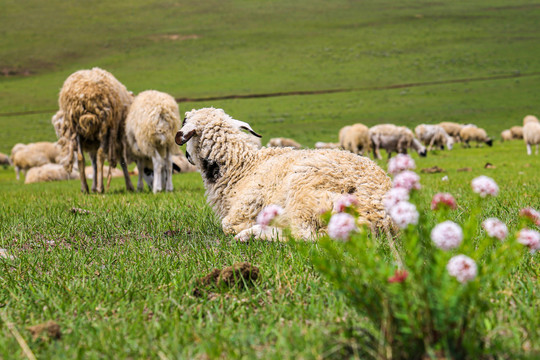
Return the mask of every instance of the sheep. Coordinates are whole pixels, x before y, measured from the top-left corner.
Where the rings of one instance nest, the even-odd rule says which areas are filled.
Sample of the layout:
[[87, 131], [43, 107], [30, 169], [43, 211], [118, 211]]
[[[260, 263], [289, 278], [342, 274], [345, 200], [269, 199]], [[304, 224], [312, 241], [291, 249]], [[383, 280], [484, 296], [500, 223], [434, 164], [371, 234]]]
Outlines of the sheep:
[[11, 163], [10, 159], [6, 154], [0, 153], [0, 165], [3, 165], [5, 167], [11, 165]]
[[[319, 215], [321, 210], [332, 209], [333, 202], [343, 194], [352, 194], [360, 201], [357, 209], [363, 221], [376, 229], [390, 229], [392, 225], [382, 203], [383, 196], [391, 187], [391, 181], [384, 171], [372, 160], [339, 150], [295, 150], [291, 148], [266, 148], [258, 149], [245, 138], [252, 136], [261, 137], [247, 123], [233, 119], [221, 109], [204, 108], [187, 112], [182, 128], [176, 133], [176, 144], [181, 145], [187, 144], [186, 155], [201, 173], [206, 191], [207, 200], [221, 221], [223, 231], [227, 234], [236, 234], [236, 239], [245, 240], [253, 236], [264, 239], [272, 239], [273, 235], [280, 234], [279, 227], [265, 227], [256, 224], [256, 217], [267, 206], [273, 204], [281, 206], [284, 210], [280, 227], [289, 226], [293, 236], [304, 239], [314, 239], [319, 231], [325, 231]], [[248, 130], [252, 135], [242, 132]]]
[[185, 155], [184, 156], [181, 152], [180, 154], [172, 156], [173, 169], [173, 173], [184, 173], [193, 172], [197, 171], [197, 168], [189, 162]]
[[267, 147], [290, 147], [294, 149], [299, 149], [303, 146], [294, 140], [289, 138], [285, 138], [281, 137], [282, 138], [271, 138], [266, 146]]
[[137, 190], [141, 191], [144, 187], [143, 178], [145, 178], [149, 188], [155, 193], [165, 190], [173, 192], [172, 173], [172, 154], [175, 149], [174, 133], [181, 125], [178, 105], [173, 97], [165, 93], [153, 90], [143, 91], [136, 96], [129, 110], [126, 121], [126, 135], [132, 157], [136, 160], [138, 169], [148, 169], [152, 171], [139, 171]]
[[501, 142], [508, 141], [515, 139], [513, 138], [512, 133], [510, 129], [506, 129], [501, 132]]
[[454, 122], [442, 122], [438, 124], [445, 130], [447, 134], [453, 137], [455, 142], [461, 142], [461, 138], [460, 138], [459, 134], [464, 125]]
[[382, 148], [386, 150], [388, 154], [388, 158], [390, 158], [392, 152], [402, 153], [406, 154], [409, 148], [416, 150], [420, 156], [425, 157], [427, 154], [426, 148], [415, 138], [411, 130], [403, 126], [398, 126], [391, 124], [381, 124], [370, 128], [369, 133], [373, 150], [374, 158], [382, 159], [379, 149]]
[[[124, 175], [123, 174], [122, 170], [115, 168], [110, 168], [109, 166], [105, 165], [104, 164], [103, 171], [104, 173], [108, 173], [110, 170], [111, 174], [112, 179], [113, 178], [121, 177]], [[92, 166], [86, 166], [85, 169], [85, 174], [86, 178], [90, 179], [94, 180], [93, 179], [95, 175], [94, 170]]]
[[532, 151], [531, 146], [536, 144], [536, 149], [535, 153], [537, 156], [539, 151], [540, 137], [540, 123], [536, 121], [528, 121], [523, 128], [523, 139], [526, 145], [527, 149], [527, 154], [532, 156]]
[[[77, 155], [78, 168], [83, 169], [85, 162], [84, 151], [89, 152], [95, 176], [91, 188], [93, 192], [103, 193], [103, 166], [106, 158], [113, 169], [119, 160], [123, 172], [127, 190], [132, 192], [133, 188], [127, 167], [126, 151], [127, 146], [124, 134], [124, 127], [128, 109], [132, 101], [132, 94], [110, 73], [99, 68], [93, 68], [89, 70], [80, 70], [72, 74], [65, 80], [59, 95], [59, 107], [62, 115], [59, 126], [58, 132], [64, 158], [62, 162], [67, 172], [71, 172], [73, 167], [75, 151]], [[80, 170], [81, 190], [84, 194], [89, 192], [85, 172]]]
[[492, 138], [488, 137], [486, 132], [484, 129], [476, 127], [475, 125], [468, 125], [464, 126], [460, 132], [460, 137], [462, 140], [464, 147], [470, 147], [469, 141], [477, 141], [477, 148], [481, 142], [485, 143], [491, 147], [493, 143]]
[[340, 144], [339, 143], [321, 142], [316, 142], [314, 145], [315, 149], [338, 149], [340, 148]]
[[523, 139], [523, 127], [521, 126], [514, 126], [510, 128], [510, 131], [513, 139]]
[[25, 179], [25, 184], [41, 182], [57, 181], [75, 179], [79, 177], [79, 173], [74, 170], [70, 173], [67, 173], [63, 165], [59, 164], [52, 163], [48, 163], [38, 167], [34, 167], [28, 170]]
[[11, 155], [11, 161], [14, 167], [16, 175], [16, 179], [19, 180], [21, 170], [25, 175], [28, 169], [50, 163], [57, 163], [60, 159], [61, 150], [57, 143], [45, 142], [38, 142], [36, 143], [24, 144], [18, 143], [12, 148]]
[[343, 149], [359, 155], [364, 155], [364, 152], [368, 153], [370, 148], [370, 143], [369, 128], [362, 124], [358, 123], [353, 125], [342, 128], [339, 133], [339, 137], [340, 145]]
[[438, 147], [442, 150], [446, 146], [448, 150], [452, 150], [454, 141], [454, 138], [446, 133], [446, 131], [439, 125], [432, 125], [420, 124], [415, 129], [415, 133], [417, 138], [424, 143], [424, 145], [428, 146], [428, 151], [431, 151], [434, 146]]
[[532, 122], [539, 123], [539, 121], [537, 117], [533, 115], [528, 115], [524, 117], [523, 122], [524, 127], [527, 123]]

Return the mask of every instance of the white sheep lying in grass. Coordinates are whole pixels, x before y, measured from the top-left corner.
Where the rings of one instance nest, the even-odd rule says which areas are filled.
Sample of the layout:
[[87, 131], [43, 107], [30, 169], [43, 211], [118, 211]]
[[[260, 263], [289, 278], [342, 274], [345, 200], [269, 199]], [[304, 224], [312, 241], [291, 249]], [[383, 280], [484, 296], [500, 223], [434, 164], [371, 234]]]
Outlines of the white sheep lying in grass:
[[57, 163], [60, 159], [61, 150], [57, 143], [47, 142], [36, 142], [38, 143], [22, 144], [16, 144], [11, 151], [11, 161], [16, 173], [17, 180], [19, 180], [21, 171], [25, 174], [28, 169], [50, 163]]
[[144, 177], [149, 187], [154, 193], [165, 190], [173, 192], [172, 173], [172, 156], [176, 147], [174, 140], [175, 131], [181, 126], [178, 105], [173, 97], [165, 93], [153, 90], [142, 92], [136, 96], [129, 110], [126, 121], [126, 134], [130, 151], [137, 163], [139, 174], [137, 190], [143, 190], [144, 186], [143, 179]]
[[427, 152], [425, 147], [415, 138], [411, 130], [404, 126], [398, 126], [391, 124], [380, 124], [370, 128], [369, 133], [373, 149], [374, 158], [382, 159], [380, 152], [381, 148], [386, 150], [390, 159], [392, 152], [407, 154], [409, 148], [411, 148], [418, 152], [419, 156], [426, 156]]
[[486, 132], [484, 129], [476, 127], [475, 125], [465, 125], [460, 132], [460, 137], [463, 143], [463, 147], [470, 147], [469, 142], [474, 141], [476, 142], [478, 147], [480, 143], [484, 143], [491, 147], [493, 144], [492, 138], [488, 137]]
[[294, 140], [293, 139], [280, 137], [281, 138], [271, 138], [267, 144], [266, 146], [269, 147], [288, 147], [296, 149], [299, 149], [303, 146]]
[[532, 154], [532, 145], [536, 145], [536, 149], [535, 153], [537, 156], [539, 152], [540, 136], [540, 123], [536, 117], [532, 115], [529, 115], [524, 118], [523, 134], [523, 138], [525, 143], [527, 147], [527, 154], [530, 155]]
[[361, 155], [368, 154], [370, 147], [370, 143], [369, 128], [362, 124], [359, 123], [348, 126], [346, 126], [340, 130], [339, 135], [340, 146], [345, 150], [349, 151], [355, 154]]
[[442, 150], [446, 146], [448, 150], [452, 149], [454, 142], [454, 138], [446, 133], [446, 131], [439, 125], [433, 125], [421, 124], [416, 127], [415, 130], [416, 137], [421, 141], [428, 147], [428, 151], [432, 150], [434, 146]]
[[[385, 194], [391, 187], [391, 181], [384, 171], [370, 159], [339, 150], [296, 150], [289, 148], [256, 148], [248, 138], [257, 135], [247, 123], [233, 119], [221, 109], [206, 108], [186, 113], [184, 124], [175, 137], [178, 145], [187, 144], [186, 155], [201, 173], [206, 190], [207, 200], [221, 220], [223, 231], [228, 234], [237, 234], [236, 239], [247, 240], [251, 235], [268, 240], [280, 232], [279, 228], [256, 225], [257, 215], [267, 206], [273, 204], [281, 206], [284, 210], [280, 227], [290, 227], [293, 236], [312, 240], [323, 227], [319, 211], [332, 209], [334, 201], [343, 194], [353, 194], [359, 202], [358, 210], [363, 221], [375, 228], [391, 228], [392, 223], [384, 209], [382, 201]], [[247, 129], [253, 136], [241, 131]]]
[[323, 142], [319, 142], [321, 141], [314, 143], [314, 148], [317, 149], [338, 149], [340, 148], [340, 144], [339, 143]]
[[34, 167], [29, 169], [25, 177], [25, 184], [43, 182], [58, 181], [76, 179], [79, 177], [79, 173], [74, 170], [70, 173], [65, 170], [63, 165], [59, 164], [48, 163], [38, 167]]

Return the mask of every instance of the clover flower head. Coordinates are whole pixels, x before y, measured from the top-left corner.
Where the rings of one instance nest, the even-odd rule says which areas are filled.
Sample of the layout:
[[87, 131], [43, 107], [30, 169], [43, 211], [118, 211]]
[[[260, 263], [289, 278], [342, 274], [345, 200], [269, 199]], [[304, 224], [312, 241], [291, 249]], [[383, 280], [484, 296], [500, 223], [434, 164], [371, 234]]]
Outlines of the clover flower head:
[[258, 214], [257, 219], [257, 224], [264, 226], [268, 226], [272, 221], [276, 217], [283, 214], [285, 212], [284, 211], [282, 207], [278, 205], [273, 204], [268, 206], [267, 206]]
[[488, 218], [482, 222], [482, 226], [489, 236], [496, 238], [502, 241], [508, 236], [508, 229], [506, 225], [497, 218]]
[[398, 155], [390, 159], [388, 165], [388, 172], [393, 175], [396, 175], [401, 172], [407, 170], [415, 169], [415, 163], [413, 159], [409, 155], [405, 154], [398, 154]]
[[341, 240], [348, 240], [351, 232], [357, 228], [356, 226], [355, 219], [352, 215], [345, 213], [335, 213], [330, 219], [328, 226], [328, 233], [331, 238]]
[[517, 241], [520, 243], [530, 248], [531, 253], [533, 253], [540, 249], [540, 233], [534, 230], [533, 230], [525, 228], [519, 231]]
[[449, 274], [457, 279], [460, 283], [465, 283], [474, 279], [477, 275], [477, 266], [474, 260], [464, 255], [460, 254], [451, 258], [447, 265], [447, 270]]
[[471, 183], [473, 191], [478, 194], [482, 197], [486, 197], [487, 195], [496, 196], [499, 191], [498, 185], [496, 183], [492, 178], [483, 175], [473, 179]]
[[437, 210], [443, 207], [447, 207], [451, 209], [455, 209], [457, 208], [457, 204], [455, 198], [449, 193], [438, 193], [433, 196], [433, 198], [431, 202], [431, 209], [433, 210]]
[[530, 219], [535, 225], [540, 226], [540, 212], [530, 207], [527, 207], [520, 210], [519, 215], [526, 218]]
[[449, 250], [458, 247], [461, 243], [463, 239], [463, 233], [461, 227], [457, 224], [451, 221], [445, 221], [438, 224], [432, 229], [431, 234], [431, 238], [437, 247], [443, 250]]
[[404, 201], [408, 201], [409, 199], [409, 193], [406, 189], [402, 188], [391, 188], [385, 195], [383, 199], [383, 204], [387, 212], [389, 212], [391, 208], [399, 203], [399, 202]]
[[342, 212], [348, 207], [359, 205], [359, 202], [357, 198], [353, 195], [349, 194], [345, 194], [336, 199], [334, 203], [333, 210], [336, 214]]
[[419, 214], [414, 204], [412, 204], [406, 201], [400, 201], [394, 206], [390, 209], [389, 214], [392, 219], [400, 228], [404, 229], [410, 224], [417, 224], [418, 222]]
[[393, 187], [398, 188], [404, 188], [409, 191], [413, 189], [419, 190], [421, 187], [420, 182], [420, 177], [415, 173], [411, 171], [407, 170], [399, 173], [394, 178], [393, 183]]

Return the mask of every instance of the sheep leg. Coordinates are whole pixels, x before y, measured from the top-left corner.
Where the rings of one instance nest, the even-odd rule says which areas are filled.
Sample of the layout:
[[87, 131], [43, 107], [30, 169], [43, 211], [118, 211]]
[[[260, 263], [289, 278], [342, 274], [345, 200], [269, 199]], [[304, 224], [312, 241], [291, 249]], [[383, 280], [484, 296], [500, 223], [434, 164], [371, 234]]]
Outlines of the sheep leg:
[[21, 171], [20, 167], [16, 166], [15, 165], [16, 179], [19, 180], [20, 180], [20, 171]]
[[165, 163], [166, 181], [165, 190], [170, 192], [173, 191], [172, 174], [173, 169], [173, 165], [172, 158], [170, 152], [167, 152]]
[[137, 191], [143, 191], [144, 189], [144, 183], [143, 179], [144, 167], [143, 160], [141, 159], [137, 159], [138, 176], [137, 187]]
[[244, 230], [239, 233], [235, 236], [235, 239], [242, 242], [247, 242], [251, 238], [252, 238], [270, 241], [278, 240], [278, 241], [282, 239], [282, 230], [276, 227], [264, 226], [257, 224], [249, 228]]
[[97, 179], [97, 192], [100, 193], [104, 193], [103, 175], [104, 177], [103, 170], [105, 158], [105, 151], [104, 146], [100, 145], [100, 146], [97, 151], [97, 171], [96, 175]]
[[528, 142], [527, 144], [527, 155], [532, 155], [532, 149], [530, 144]]
[[374, 158], [379, 159], [379, 160], [383, 158], [382, 157], [380, 153], [379, 145], [377, 144], [376, 144], [373, 149], [373, 152]]
[[[96, 181], [97, 175], [97, 163], [96, 152], [90, 152], [90, 156], [92, 167], [93, 175], [91, 191], [94, 192], [96, 192], [97, 188], [97, 179]], [[83, 170], [79, 169], [79, 171], [85, 171], [83, 167]]]
[[163, 179], [162, 181], [163, 173], [163, 159], [156, 149], [156, 153], [152, 158], [153, 167], [154, 171], [153, 190], [154, 193], [163, 191]]
[[90, 193], [89, 192], [89, 189], [86, 181], [86, 177], [84, 169], [85, 169], [85, 160], [81, 142], [80, 137], [81, 136], [77, 136], [77, 157], [79, 172], [81, 183], [81, 191], [86, 194]]

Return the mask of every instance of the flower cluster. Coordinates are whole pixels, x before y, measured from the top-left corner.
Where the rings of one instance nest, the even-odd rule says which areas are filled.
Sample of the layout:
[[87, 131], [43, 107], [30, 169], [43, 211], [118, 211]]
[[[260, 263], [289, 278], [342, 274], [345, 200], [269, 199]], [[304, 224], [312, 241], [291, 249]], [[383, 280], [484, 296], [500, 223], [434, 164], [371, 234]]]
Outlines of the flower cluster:
[[414, 189], [418, 191], [421, 187], [420, 182], [420, 177], [416, 173], [407, 170], [395, 175], [393, 182], [393, 187], [398, 188], [403, 188], [409, 191]]
[[499, 191], [498, 185], [496, 183], [492, 178], [483, 175], [473, 179], [471, 184], [474, 192], [479, 194], [482, 197], [486, 197], [487, 195], [496, 196]]
[[391, 190], [386, 193], [384, 198], [383, 199], [383, 204], [387, 212], [389, 212], [391, 208], [398, 204], [400, 202], [407, 202], [409, 199], [409, 191], [403, 188], [392, 188]]
[[508, 236], [508, 229], [506, 225], [502, 222], [496, 218], [487, 218], [482, 224], [482, 226], [486, 231], [489, 236], [496, 238], [502, 241]]
[[345, 241], [349, 239], [350, 233], [357, 228], [356, 225], [354, 216], [347, 213], [338, 213], [333, 215], [330, 219], [328, 226], [328, 233], [331, 238]]
[[418, 223], [419, 215], [415, 205], [409, 202], [405, 201], [401, 201], [394, 206], [390, 208], [389, 213], [390, 216], [397, 225], [402, 229], [406, 228], [410, 223], [415, 225]]
[[453, 210], [457, 208], [457, 204], [456, 201], [453, 196], [449, 193], [438, 193], [436, 194], [435, 194], [431, 202], [431, 209], [434, 210], [438, 210], [443, 207], [448, 207], [448, 208]]
[[390, 159], [388, 165], [388, 172], [393, 175], [396, 175], [403, 171], [415, 169], [415, 163], [413, 159], [409, 155], [403, 154], [398, 154], [398, 155]]
[[523, 217], [527, 218], [532, 221], [535, 225], [540, 226], [540, 212], [530, 207], [525, 208], [521, 209], [519, 215]]
[[533, 253], [540, 249], [540, 233], [534, 230], [529, 229], [525, 228], [520, 231], [518, 235], [517, 241], [522, 244], [528, 247], [529, 247], [530, 251]]
[[447, 265], [447, 270], [450, 275], [456, 278], [459, 282], [464, 283], [474, 279], [477, 275], [477, 266], [474, 260], [464, 255], [460, 254], [451, 258]]
[[355, 196], [350, 194], [340, 196], [334, 203], [333, 210], [336, 213], [344, 212], [347, 207], [355, 206], [359, 205], [359, 201], [358, 200]]
[[266, 207], [258, 214], [257, 219], [257, 224], [262, 225], [263, 227], [267, 226], [278, 216], [283, 214], [284, 213], [284, 209], [278, 205], [273, 204]]
[[443, 250], [448, 250], [456, 248], [460, 245], [463, 239], [463, 231], [459, 225], [451, 221], [445, 221], [440, 223], [433, 228], [431, 234], [431, 238], [437, 247]]

